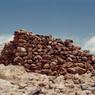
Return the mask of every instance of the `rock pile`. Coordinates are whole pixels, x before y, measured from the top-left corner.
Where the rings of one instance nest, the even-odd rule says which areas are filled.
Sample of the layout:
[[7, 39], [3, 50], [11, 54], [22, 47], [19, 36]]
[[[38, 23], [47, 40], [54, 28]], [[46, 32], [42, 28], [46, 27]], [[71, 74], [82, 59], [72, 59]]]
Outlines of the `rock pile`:
[[27, 69], [25, 70], [30, 71], [44, 74], [51, 75], [64, 75], [68, 73], [77, 74], [75, 73], [83, 74], [87, 72], [88, 71], [94, 71], [95, 67], [95, 56], [91, 55], [88, 51], [84, 50], [86, 51], [80, 50], [82, 49], [78, 46], [74, 44], [72, 40], [68, 39], [64, 41], [63, 41], [60, 39], [56, 39], [51, 36], [46, 36], [42, 35], [34, 34], [31, 32], [27, 32], [23, 30], [16, 30], [14, 34], [14, 39], [5, 45], [1, 53], [0, 59], [0, 63], [2, 63], [6, 65], [10, 64], [17, 65], [22, 65]]

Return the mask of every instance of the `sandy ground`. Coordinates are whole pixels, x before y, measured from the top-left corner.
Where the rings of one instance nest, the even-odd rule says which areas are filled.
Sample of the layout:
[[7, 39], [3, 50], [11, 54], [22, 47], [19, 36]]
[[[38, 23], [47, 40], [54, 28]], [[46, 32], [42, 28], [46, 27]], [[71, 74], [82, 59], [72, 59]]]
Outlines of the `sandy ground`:
[[4, 66], [2, 63], [0, 66], [0, 95], [95, 95], [95, 75], [94, 73], [92, 74], [88, 72], [88, 73], [81, 75], [75, 74], [77, 75], [69, 75], [69, 74], [65, 76], [57, 76], [59, 77], [53, 76], [48, 76], [35, 73], [27, 73], [23, 67], [19, 66], [14, 66], [10, 65], [8, 66]]

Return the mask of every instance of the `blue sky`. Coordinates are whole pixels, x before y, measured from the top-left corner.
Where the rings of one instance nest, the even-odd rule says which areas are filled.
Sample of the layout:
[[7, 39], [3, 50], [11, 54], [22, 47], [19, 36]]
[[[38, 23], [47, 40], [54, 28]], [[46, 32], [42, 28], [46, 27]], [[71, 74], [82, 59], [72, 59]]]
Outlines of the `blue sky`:
[[[12, 32], [15, 31], [17, 29], [22, 28], [26, 29], [35, 33], [44, 34], [51, 34], [55, 36], [55, 37], [59, 37], [63, 39], [67, 38], [71, 38], [72, 39], [77, 43], [78, 43], [82, 46], [83, 46], [85, 42], [95, 35], [95, 0], [0, 0], [0, 34], [2, 34], [4, 39], [4, 35], [10, 35], [14, 33]], [[9, 37], [10, 36], [6, 36], [5, 38]]]

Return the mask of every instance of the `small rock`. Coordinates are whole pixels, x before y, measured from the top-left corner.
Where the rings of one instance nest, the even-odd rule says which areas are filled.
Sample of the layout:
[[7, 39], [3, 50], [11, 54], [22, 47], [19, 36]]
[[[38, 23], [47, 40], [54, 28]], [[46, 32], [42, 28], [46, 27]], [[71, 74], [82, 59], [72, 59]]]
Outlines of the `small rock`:
[[26, 54], [26, 49], [23, 47], [17, 47], [17, 51], [21, 52], [25, 52]]
[[80, 67], [77, 67], [76, 69], [77, 73], [82, 74], [86, 73], [86, 70]]
[[72, 74], [76, 74], [77, 73], [76, 68], [72, 67], [74, 68], [67, 68], [67, 72], [68, 72]]
[[27, 85], [28, 84], [21, 82], [23, 83], [19, 83], [19, 85], [18, 83], [19, 89], [24, 89]]
[[81, 84], [80, 86], [82, 90], [86, 90], [90, 87], [86, 84]]
[[50, 68], [49, 64], [44, 64], [43, 68], [48, 69]]
[[39, 88], [33, 88], [35, 89], [31, 89], [30, 93], [27, 95], [39, 95], [41, 91], [41, 89]]

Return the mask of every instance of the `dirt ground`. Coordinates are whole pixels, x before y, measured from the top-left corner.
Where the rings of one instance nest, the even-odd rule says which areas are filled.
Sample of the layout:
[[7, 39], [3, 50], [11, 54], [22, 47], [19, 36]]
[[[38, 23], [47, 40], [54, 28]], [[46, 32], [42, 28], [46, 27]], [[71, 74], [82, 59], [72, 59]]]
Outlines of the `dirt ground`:
[[79, 74], [72, 75], [68, 74], [64, 76], [60, 75], [62, 76], [48, 76], [40, 74], [34, 73], [30, 72], [32, 73], [27, 73], [23, 67], [21, 66], [12, 66], [14, 65], [4, 66], [2, 63], [0, 66], [0, 95], [95, 95], [95, 76], [94, 71], [92, 75], [90, 72], [88, 72], [82, 75], [77, 75]]

